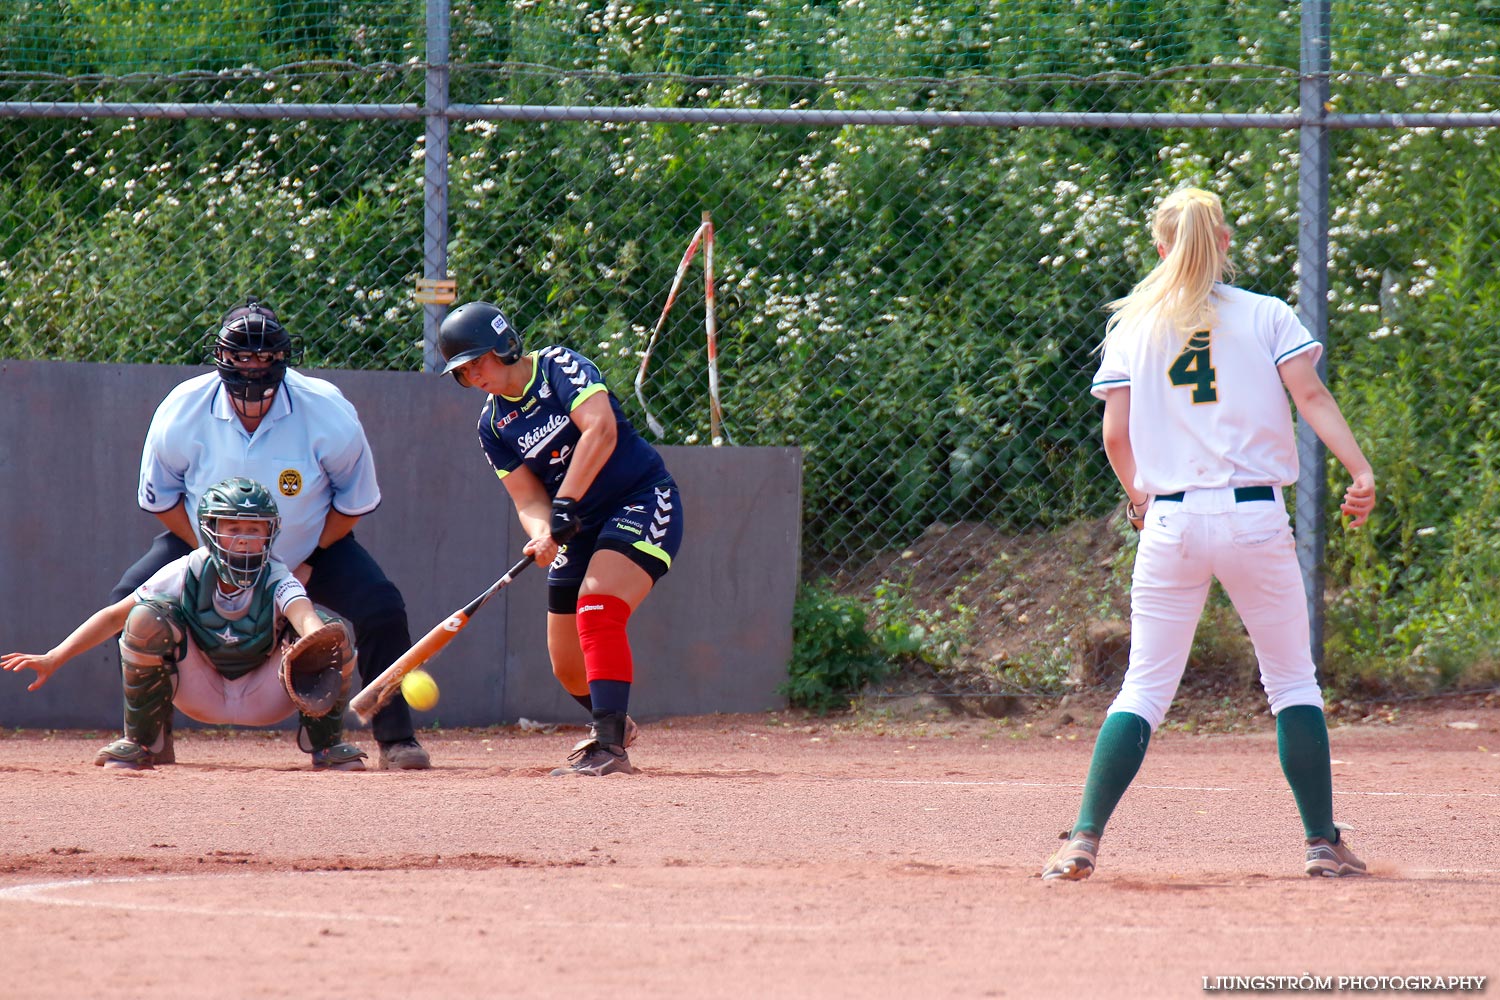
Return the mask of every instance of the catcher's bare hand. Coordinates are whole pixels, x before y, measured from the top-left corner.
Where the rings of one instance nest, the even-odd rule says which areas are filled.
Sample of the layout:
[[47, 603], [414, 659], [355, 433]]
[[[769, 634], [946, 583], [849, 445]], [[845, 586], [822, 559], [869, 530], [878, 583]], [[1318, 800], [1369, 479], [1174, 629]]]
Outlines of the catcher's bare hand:
[[36, 671], [37, 678], [28, 685], [27, 691], [34, 691], [44, 685], [50, 677], [62, 664], [49, 654], [29, 654], [12, 652], [0, 656], [0, 669], [14, 671], [29, 669]]

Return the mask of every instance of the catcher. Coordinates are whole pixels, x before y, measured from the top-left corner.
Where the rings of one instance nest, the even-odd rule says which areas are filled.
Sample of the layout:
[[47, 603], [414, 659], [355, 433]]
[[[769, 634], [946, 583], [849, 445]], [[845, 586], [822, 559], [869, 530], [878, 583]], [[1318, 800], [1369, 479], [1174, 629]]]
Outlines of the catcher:
[[8, 653], [0, 657], [0, 668], [38, 674], [27, 690], [38, 690], [64, 663], [118, 633], [125, 708], [123, 737], [100, 749], [94, 762], [105, 767], [139, 770], [175, 762], [170, 722], [174, 706], [191, 718], [207, 723], [266, 726], [299, 713], [298, 746], [311, 754], [313, 769], [364, 770], [365, 752], [343, 740], [343, 716], [356, 659], [349, 630], [341, 620], [322, 617], [287, 567], [269, 556], [281, 523], [275, 502], [267, 488], [248, 478], [231, 477], [208, 489], [196, 507], [202, 546], [165, 566], [128, 597], [93, 614], [56, 647], [44, 654]]

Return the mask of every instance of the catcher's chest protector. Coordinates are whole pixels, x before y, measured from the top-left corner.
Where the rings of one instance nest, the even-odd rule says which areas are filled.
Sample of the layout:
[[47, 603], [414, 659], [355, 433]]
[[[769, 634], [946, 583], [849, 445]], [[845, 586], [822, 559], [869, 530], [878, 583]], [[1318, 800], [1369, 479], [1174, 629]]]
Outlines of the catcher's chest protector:
[[231, 680], [242, 676], [266, 662], [273, 651], [276, 628], [276, 613], [273, 595], [263, 581], [253, 588], [249, 608], [244, 616], [233, 620], [224, 618], [214, 606], [214, 596], [218, 582], [217, 574], [210, 562], [190, 568], [186, 575], [182, 600], [187, 626], [192, 638], [219, 673]]

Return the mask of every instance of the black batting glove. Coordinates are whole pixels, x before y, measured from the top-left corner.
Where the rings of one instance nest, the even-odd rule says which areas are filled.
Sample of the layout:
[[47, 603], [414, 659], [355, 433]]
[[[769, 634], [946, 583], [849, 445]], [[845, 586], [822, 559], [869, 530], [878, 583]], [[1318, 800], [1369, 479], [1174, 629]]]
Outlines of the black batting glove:
[[554, 541], [561, 546], [577, 534], [579, 527], [578, 516], [575, 509], [577, 501], [571, 498], [557, 497], [551, 502], [552, 510], [550, 524], [550, 533]]

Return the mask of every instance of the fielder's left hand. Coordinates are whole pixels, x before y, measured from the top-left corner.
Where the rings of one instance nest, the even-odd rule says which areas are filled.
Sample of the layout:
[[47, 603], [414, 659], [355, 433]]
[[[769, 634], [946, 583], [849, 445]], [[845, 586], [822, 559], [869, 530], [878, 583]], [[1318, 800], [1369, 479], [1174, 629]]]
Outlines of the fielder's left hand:
[[1340, 507], [1341, 514], [1351, 519], [1348, 523], [1348, 528], [1357, 528], [1364, 524], [1375, 505], [1376, 499], [1375, 477], [1372, 471], [1366, 471], [1355, 477], [1351, 486], [1347, 489]]

